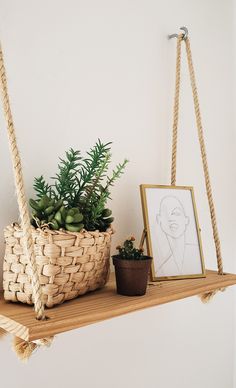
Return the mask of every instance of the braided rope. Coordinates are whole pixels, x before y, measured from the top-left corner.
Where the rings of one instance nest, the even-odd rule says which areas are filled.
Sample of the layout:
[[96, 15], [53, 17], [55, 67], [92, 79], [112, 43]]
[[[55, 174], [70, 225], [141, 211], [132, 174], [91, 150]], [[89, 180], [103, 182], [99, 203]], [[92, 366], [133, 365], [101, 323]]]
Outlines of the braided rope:
[[[218, 271], [218, 275], [223, 275], [223, 265], [221, 252], [221, 248], [218, 230], [217, 225], [215, 208], [213, 198], [208, 166], [205, 143], [204, 138], [201, 118], [198, 95], [194, 70], [191, 52], [189, 39], [187, 37], [185, 40], [187, 58], [191, 84], [193, 97], [196, 120], [197, 127], [204, 173], [205, 183], [210, 211], [213, 234], [216, 252]], [[180, 73], [181, 46], [183, 35], [179, 34], [177, 42], [176, 76], [175, 90], [174, 111], [173, 129], [172, 152], [171, 182], [172, 185], [175, 185], [176, 181], [176, 168], [177, 146], [177, 132], [179, 108]]]
[[180, 34], [177, 39], [176, 65], [176, 69], [175, 90], [174, 105], [173, 118], [173, 122], [172, 143], [172, 153], [171, 174], [171, 185], [176, 185], [176, 177], [177, 149], [177, 142], [178, 130], [179, 108], [179, 103], [180, 85], [180, 81], [181, 59], [181, 50], [182, 34]]
[[7, 126], [7, 130], [12, 161], [13, 166], [16, 190], [17, 197], [23, 232], [23, 239], [25, 246], [25, 252], [31, 266], [32, 272], [32, 283], [34, 306], [37, 319], [44, 319], [44, 306], [42, 300], [42, 294], [34, 251], [34, 244], [31, 232], [30, 218], [27, 205], [27, 201], [24, 186], [23, 176], [20, 157], [18, 148], [16, 138], [10, 104], [7, 86], [6, 74], [1, 46], [0, 47], [0, 87], [3, 103], [3, 108]]
[[217, 259], [218, 271], [219, 275], [223, 275], [223, 266], [220, 241], [217, 224], [216, 217], [216, 213], [213, 199], [212, 190], [209, 173], [205, 144], [202, 125], [199, 103], [198, 95], [194, 70], [192, 59], [190, 44], [188, 37], [185, 41], [187, 57], [191, 83], [194, 105], [197, 127], [202, 159], [204, 172], [205, 182], [208, 200], [210, 211], [213, 234], [215, 245]]

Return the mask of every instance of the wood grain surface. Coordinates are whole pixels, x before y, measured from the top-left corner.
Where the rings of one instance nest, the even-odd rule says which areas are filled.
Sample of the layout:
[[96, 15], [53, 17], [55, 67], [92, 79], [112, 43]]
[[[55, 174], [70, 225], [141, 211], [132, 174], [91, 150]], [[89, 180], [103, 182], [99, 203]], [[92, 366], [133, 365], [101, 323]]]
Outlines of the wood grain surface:
[[103, 289], [93, 292], [73, 300], [64, 303], [51, 309], [46, 309], [47, 321], [37, 321], [32, 307], [27, 305], [9, 302], [4, 301], [2, 293], [0, 296], [0, 326], [9, 332], [25, 340], [31, 341], [64, 332], [131, 312], [151, 307], [203, 293], [209, 291], [236, 284], [236, 274], [231, 274], [219, 275], [214, 271], [207, 271], [206, 278], [189, 279], [158, 282], [157, 285], [149, 285], [146, 296], [139, 297], [129, 297], [118, 295], [116, 293], [114, 274], [112, 274], [109, 282]]

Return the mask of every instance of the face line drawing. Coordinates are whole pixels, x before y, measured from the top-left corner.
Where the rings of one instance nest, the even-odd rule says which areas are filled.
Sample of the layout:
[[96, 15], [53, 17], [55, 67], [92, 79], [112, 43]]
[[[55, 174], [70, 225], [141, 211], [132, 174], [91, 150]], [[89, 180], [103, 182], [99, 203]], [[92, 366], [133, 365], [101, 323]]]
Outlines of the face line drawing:
[[142, 197], [143, 203], [144, 222], [147, 228], [148, 246], [153, 257], [153, 262], [152, 275], [154, 279], [185, 278], [196, 275], [201, 277], [203, 268], [202, 263], [201, 240], [199, 245], [198, 222], [192, 188], [184, 187], [177, 187], [156, 185], [156, 186], [147, 185], [144, 192], [144, 196]]
[[165, 235], [170, 237], [176, 239], [180, 237], [185, 234], [187, 227], [189, 223], [189, 217], [186, 216], [184, 208], [182, 204], [179, 199], [174, 196], [166, 196], [162, 198], [160, 205], [159, 212], [157, 216], [157, 221], [160, 225], [161, 228]]
[[159, 225], [164, 234], [165, 234], [169, 249], [169, 254], [167, 258], [160, 264], [159, 271], [171, 260], [171, 261], [180, 275], [183, 271], [186, 247], [186, 235], [185, 237], [186, 230], [189, 224], [189, 217], [186, 215], [184, 207], [179, 199], [174, 196], [168, 195], [170, 196], [164, 196], [160, 202], [159, 213], [156, 218]]

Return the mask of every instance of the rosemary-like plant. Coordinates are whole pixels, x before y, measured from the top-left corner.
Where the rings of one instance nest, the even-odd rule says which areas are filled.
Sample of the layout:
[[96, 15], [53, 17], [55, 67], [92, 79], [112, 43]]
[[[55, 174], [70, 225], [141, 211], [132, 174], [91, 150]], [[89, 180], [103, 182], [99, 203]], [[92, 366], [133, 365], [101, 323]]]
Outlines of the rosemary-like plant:
[[[113, 221], [112, 212], [106, 208], [107, 199], [111, 199], [110, 195], [110, 191], [116, 180], [120, 178], [124, 171], [128, 160], [126, 159], [114, 168], [110, 177], [108, 171], [111, 161], [111, 142], [104, 144], [99, 139], [94, 147], [87, 152], [85, 157], [82, 157], [80, 151], [71, 149], [66, 154], [64, 159], [60, 158], [58, 166], [58, 173], [52, 178], [53, 182], [49, 185], [42, 176], [34, 179], [34, 187], [38, 201], [39, 200], [46, 197], [55, 202], [62, 201], [64, 212], [70, 209], [78, 209], [78, 211], [83, 217], [83, 226], [88, 230], [96, 230], [105, 231]], [[62, 227], [58, 220], [53, 218], [53, 228]], [[43, 220], [45, 225], [48, 221], [45, 217], [45, 213], [42, 214]], [[31, 199], [30, 205], [34, 204]], [[61, 216], [57, 214], [59, 220]]]

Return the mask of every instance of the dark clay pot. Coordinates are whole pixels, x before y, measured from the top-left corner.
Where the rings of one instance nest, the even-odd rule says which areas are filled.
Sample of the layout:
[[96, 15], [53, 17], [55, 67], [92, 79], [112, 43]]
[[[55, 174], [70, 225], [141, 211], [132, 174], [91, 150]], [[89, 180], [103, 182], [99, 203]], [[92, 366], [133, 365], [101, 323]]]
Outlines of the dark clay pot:
[[146, 292], [148, 277], [152, 260], [152, 258], [148, 256], [145, 256], [145, 259], [139, 260], [130, 260], [120, 259], [119, 255], [115, 255], [111, 257], [113, 258], [113, 263], [115, 267], [116, 282], [117, 288], [117, 293], [122, 295], [131, 296], [140, 296], [145, 294]]

